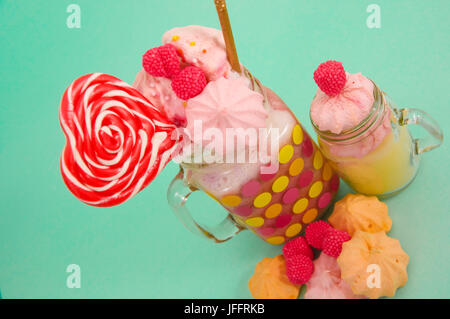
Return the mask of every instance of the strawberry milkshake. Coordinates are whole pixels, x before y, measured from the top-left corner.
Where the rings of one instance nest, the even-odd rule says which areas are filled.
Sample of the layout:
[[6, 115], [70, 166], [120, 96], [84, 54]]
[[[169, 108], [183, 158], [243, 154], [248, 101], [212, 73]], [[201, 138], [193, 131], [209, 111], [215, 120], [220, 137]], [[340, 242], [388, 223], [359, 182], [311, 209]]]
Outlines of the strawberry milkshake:
[[[268, 243], [281, 244], [300, 233], [305, 225], [319, 218], [332, 201], [339, 187], [339, 178], [310, 137], [284, 102], [271, 90], [265, 87], [241, 65], [242, 72], [235, 72], [228, 61], [222, 31], [200, 26], [188, 26], [167, 31], [162, 38], [162, 46], [148, 51], [143, 58], [143, 70], [139, 72], [133, 86], [184, 130], [183, 152], [179, 156], [181, 172], [168, 191], [169, 203], [178, 215], [187, 213], [184, 203], [189, 193], [179, 203], [175, 198], [181, 198], [180, 186], [191, 190], [202, 190], [223, 205], [230, 213], [229, 219], [240, 229], [249, 228]], [[203, 234], [218, 241], [229, 239], [233, 234], [218, 234], [182, 217], [183, 222], [192, 230], [192, 225], [200, 229]], [[212, 158], [205, 159], [205, 149]], [[200, 156], [195, 156], [196, 150], [201, 150]], [[229, 130], [236, 133], [230, 137]]]

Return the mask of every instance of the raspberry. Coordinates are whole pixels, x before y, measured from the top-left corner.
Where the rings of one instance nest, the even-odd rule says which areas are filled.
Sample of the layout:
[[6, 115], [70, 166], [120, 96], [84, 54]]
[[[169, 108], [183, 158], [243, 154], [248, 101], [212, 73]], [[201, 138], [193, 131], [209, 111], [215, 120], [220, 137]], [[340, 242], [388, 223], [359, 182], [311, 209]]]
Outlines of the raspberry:
[[161, 77], [165, 77], [168, 75], [167, 74], [164, 68], [162, 60], [158, 52], [158, 48], [153, 48], [149, 50], [143, 55], [143, 60], [142, 62], [144, 70], [148, 73], [153, 76]]
[[288, 259], [294, 256], [299, 255], [303, 255], [308, 257], [313, 260], [313, 252], [306, 240], [305, 237], [301, 236], [291, 240], [284, 245], [282, 250], [285, 258]]
[[186, 100], [196, 96], [202, 92], [207, 83], [206, 78], [203, 72], [200, 68], [193, 66], [189, 66], [185, 68], [172, 79], [172, 88], [176, 95], [181, 99]]
[[178, 58], [177, 50], [174, 46], [170, 44], [166, 44], [166, 45], [150, 49], [143, 56], [143, 67], [146, 72], [153, 76], [171, 78], [176, 75], [180, 72], [180, 62]]
[[332, 228], [327, 222], [320, 220], [319, 220], [308, 225], [305, 231], [305, 236], [308, 243], [308, 244], [317, 249], [322, 249], [322, 243], [325, 236], [325, 234], [328, 230]]
[[314, 265], [312, 261], [309, 257], [302, 255], [296, 255], [286, 260], [286, 273], [289, 280], [294, 284], [300, 285], [304, 284], [309, 281], [313, 273], [314, 269]]
[[346, 73], [343, 67], [341, 62], [335, 61], [328, 61], [319, 65], [319, 67], [315, 70], [313, 78], [321, 90], [330, 97], [338, 95], [344, 87], [346, 82]]
[[168, 78], [172, 78], [178, 74], [181, 71], [180, 64], [176, 47], [171, 44], [167, 44], [162, 46], [158, 47], [158, 52], [162, 61], [165, 70]]
[[328, 230], [323, 241], [323, 253], [324, 253], [329, 256], [337, 258], [340, 254], [342, 250], [342, 244], [347, 241], [351, 239], [351, 236], [346, 232], [342, 230], [335, 229], [331, 228], [333, 229]]

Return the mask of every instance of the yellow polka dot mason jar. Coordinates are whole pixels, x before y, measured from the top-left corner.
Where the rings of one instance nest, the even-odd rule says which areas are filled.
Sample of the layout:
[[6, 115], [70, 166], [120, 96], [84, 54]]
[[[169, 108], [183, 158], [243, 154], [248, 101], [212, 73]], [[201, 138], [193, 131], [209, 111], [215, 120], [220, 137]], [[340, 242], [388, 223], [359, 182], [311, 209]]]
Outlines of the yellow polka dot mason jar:
[[[170, 206], [186, 227], [193, 232], [218, 242], [226, 241], [242, 230], [248, 229], [268, 243], [277, 245], [282, 244], [302, 233], [308, 224], [321, 217], [332, 202], [339, 187], [339, 178], [333, 168], [284, 102], [271, 90], [263, 86], [245, 70], [253, 89], [264, 96], [264, 105], [269, 114], [267, 127], [269, 132], [275, 127], [279, 128], [278, 146], [271, 155], [278, 162], [275, 166], [260, 162], [196, 164], [181, 162], [179, 175], [172, 181], [167, 194]], [[229, 213], [225, 220], [218, 225], [211, 227], [204, 226], [200, 221], [196, 221], [186, 207], [186, 202], [193, 192], [198, 190], [203, 191], [222, 205]]]

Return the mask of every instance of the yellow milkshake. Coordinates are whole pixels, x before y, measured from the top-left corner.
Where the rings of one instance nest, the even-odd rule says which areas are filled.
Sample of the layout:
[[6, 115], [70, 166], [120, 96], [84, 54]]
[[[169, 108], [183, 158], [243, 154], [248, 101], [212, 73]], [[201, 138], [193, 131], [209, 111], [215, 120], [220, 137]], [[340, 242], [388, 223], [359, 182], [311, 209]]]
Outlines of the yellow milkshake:
[[342, 179], [348, 183], [355, 191], [369, 195], [388, 196], [397, 192], [409, 184], [416, 174], [419, 160], [414, 148], [415, 145], [406, 126], [401, 126], [398, 116], [399, 112], [382, 91], [369, 79], [360, 74], [350, 74], [345, 72], [340, 62], [330, 61], [324, 63], [316, 70], [314, 78], [318, 84], [319, 88], [311, 106], [311, 118], [313, 126], [317, 133], [319, 145], [324, 155]]
[[329, 147], [319, 137], [319, 144], [325, 156], [330, 159], [330, 164], [351, 187], [360, 193], [371, 195], [386, 195], [391, 194], [403, 186], [408, 184], [413, 178], [416, 172], [417, 166], [414, 162], [418, 159], [413, 157], [411, 148], [413, 144], [409, 133], [406, 127], [400, 127], [397, 135], [393, 132], [389, 133], [377, 148], [362, 158], [333, 156], [329, 151]]

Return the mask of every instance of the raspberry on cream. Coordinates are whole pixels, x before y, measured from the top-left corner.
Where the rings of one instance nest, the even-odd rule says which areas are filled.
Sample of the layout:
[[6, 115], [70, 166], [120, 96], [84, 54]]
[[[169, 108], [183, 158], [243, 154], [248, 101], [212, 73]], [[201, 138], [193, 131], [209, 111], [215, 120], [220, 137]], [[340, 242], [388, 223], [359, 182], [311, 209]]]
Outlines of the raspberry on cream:
[[314, 79], [317, 84], [322, 91], [331, 97], [338, 95], [344, 87], [346, 82], [346, 73], [343, 67], [341, 62], [335, 61], [328, 61], [319, 65], [319, 66], [314, 73]]
[[176, 48], [172, 44], [168, 44], [158, 47], [152, 48], [146, 52], [143, 56], [143, 67], [146, 71], [148, 73], [153, 76], [171, 78], [176, 75], [180, 72], [180, 63]]
[[[336, 134], [345, 134], [357, 126], [363, 121], [370, 116], [375, 101], [374, 94], [374, 85], [372, 81], [364, 76], [360, 73], [354, 74], [347, 73], [342, 66], [341, 62], [333, 61], [328, 61], [321, 64], [314, 73], [314, 79], [319, 87], [311, 104], [310, 113], [311, 119], [317, 130], [321, 132], [326, 132]], [[384, 139], [392, 130], [388, 116], [385, 116], [381, 124], [366, 138], [357, 143], [350, 145], [344, 145], [336, 144], [330, 145], [330, 152], [336, 156], [361, 158], [366, 155], [379, 146]]]
[[183, 70], [173, 77], [171, 85], [173, 90], [178, 97], [184, 100], [187, 100], [196, 96], [202, 92], [207, 83], [206, 77], [201, 69], [197, 67], [193, 66], [186, 66]]
[[346, 73], [346, 81], [342, 90], [336, 96], [330, 96], [325, 93], [319, 88], [311, 105], [311, 118], [318, 128], [322, 131], [329, 131], [336, 134], [339, 134], [354, 127], [368, 116], [372, 107], [374, 101], [373, 92], [374, 87], [372, 82], [360, 73], [354, 74]]

